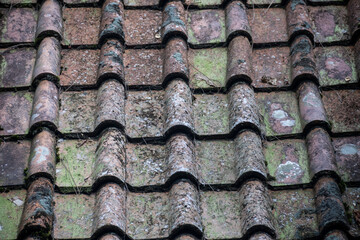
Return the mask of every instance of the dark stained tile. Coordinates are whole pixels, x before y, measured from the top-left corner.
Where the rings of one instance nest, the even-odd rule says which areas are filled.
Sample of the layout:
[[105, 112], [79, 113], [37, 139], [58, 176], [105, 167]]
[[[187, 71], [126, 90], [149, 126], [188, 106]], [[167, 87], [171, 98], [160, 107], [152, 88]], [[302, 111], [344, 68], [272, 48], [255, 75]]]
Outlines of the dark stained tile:
[[248, 12], [248, 17], [250, 25], [252, 31], [253, 43], [260, 43], [283, 42], [288, 42], [288, 37], [285, 10], [280, 8], [263, 8], [261, 9], [248, 9], [247, 14]]
[[225, 42], [225, 15], [223, 11], [217, 10], [202, 10], [198, 11], [188, 11], [188, 31], [189, 43], [194, 45], [197, 44], [201, 44], [216, 43]]
[[0, 92], [0, 102], [4, 104], [0, 104], [0, 127], [1, 125], [0, 135], [18, 135], [27, 134], [29, 130], [30, 118], [31, 111], [33, 99], [33, 93], [29, 92]]
[[322, 93], [324, 106], [327, 113], [327, 115], [332, 127], [332, 131], [336, 133], [343, 132], [360, 131], [360, 105], [359, 107], [360, 92], [356, 90], [339, 90], [337, 91], [325, 91]]
[[271, 184], [275, 186], [298, 184], [306, 184], [310, 182], [309, 172], [308, 165], [308, 159], [306, 147], [304, 140], [282, 140], [280, 141], [272, 141], [266, 143], [265, 152], [265, 156], [269, 173], [272, 178]]
[[356, 238], [360, 237], [360, 221], [359, 217], [360, 213], [360, 188], [356, 187], [347, 187], [344, 194], [343, 195], [343, 200], [347, 205], [348, 206], [348, 210], [347, 211], [350, 223], [350, 235]]
[[28, 161], [30, 154], [30, 149], [31, 141], [18, 141], [16, 142], [4, 142], [0, 143], [0, 186], [23, 185], [25, 178], [24, 172], [28, 165]]
[[157, 44], [161, 42], [161, 33], [162, 13], [161, 11], [153, 10], [125, 10], [125, 40], [128, 45], [134, 45], [153, 44], [157, 43]]
[[126, 83], [129, 85], [162, 85], [163, 58], [162, 56], [163, 52], [162, 50], [154, 49], [129, 49], [125, 51], [124, 58], [124, 63], [126, 79]]
[[63, 44], [68, 45], [94, 45], [98, 44], [98, 39], [100, 23], [101, 9], [99, 8], [65, 8], [63, 12], [64, 26], [64, 37]]
[[26, 42], [30, 42], [30, 43], [34, 42], [36, 28], [37, 14], [35, 10], [31, 8], [13, 8], [9, 9], [0, 9], [0, 43]]
[[0, 87], [4, 88], [30, 86], [31, 84], [31, 79], [35, 62], [35, 49], [31, 48], [22, 48], [20, 49], [16, 49], [8, 51], [0, 51], [0, 64], [1, 68], [0, 73]]
[[96, 83], [97, 70], [99, 62], [99, 50], [62, 50], [61, 66], [60, 85], [65, 86], [91, 85], [95, 85]]

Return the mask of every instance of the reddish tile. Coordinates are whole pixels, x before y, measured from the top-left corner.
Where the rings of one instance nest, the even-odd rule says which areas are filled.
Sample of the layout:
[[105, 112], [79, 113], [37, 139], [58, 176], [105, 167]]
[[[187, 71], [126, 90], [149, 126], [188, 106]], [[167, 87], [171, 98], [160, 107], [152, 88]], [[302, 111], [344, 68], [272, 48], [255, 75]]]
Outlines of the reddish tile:
[[101, 8], [65, 8], [63, 12], [64, 26], [64, 37], [63, 44], [68, 45], [94, 45], [98, 44], [98, 39], [100, 24]]
[[61, 67], [62, 69], [60, 77], [60, 84], [63, 86], [91, 85], [95, 85], [96, 83], [97, 70], [99, 62], [99, 50], [62, 50]]
[[322, 92], [324, 105], [327, 115], [332, 127], [332, 131], [335, 133], [358, 131], [360, 130], [360, 92], [357, 90], [340, 90], [336, 91], [326, 91]]
[[4, 142], [0, 143], [0, 186], [23, 185], [25, 178], [24, 174], [28, 164], [28, 160], [30, 155], [30, 149], [31, 141], [18, 141], [16, 142]]
[[124, 61], [126, 80], [127, 85], [161, 85], [162, 83], [163, 60], [162, 55], [163, 51], [155, 49], [129, 49], [125, 51], [124, 57]]
[[249, 22], [252, 30], [252, 35], [254, 43], [258, 43], [281, 42], [287, 42], [288, 38], [286, 18], [285, 10], [281, 8], [264, 8], [260, 9], [251, 9], [247, 10]]
[[0, 127], [1, 125], [0, 135], [18, 135], [27, 134], [29, 130], [30, 117], [33, 99], [33, 93], [29, 92], [0, 92], [0, 102], [4, 104], [0, 104]]
[[202, 135], [212, 135], [225, 134], [229, 132], [229, 120], [228, 103], [227, 96], [223, 94], [218, 94], [208, 95], [194, 94], [193, 107], [194, 115], [195, 127], [197, 134]]
[[124, 5], [127, 6], [158, 6], [160, 1], [158, 0], [124, 0]]
[[25, 42], [34, 42], [36, 27], [37, 19], [37, 15], [35, 10], [31, 8], [11, 8], [9, 9], [0, 9], [0, 42], [4, 43]]
[[335, 152], [337, 169], [338, 169], [340, 175], [345, 182], [354, 181], [360, 181], [360, 137], [345, 137], [343, 138], [333, 138], [333, 144]]
[[281, 0], [248, 0], [247, 4], [248, 2], [248, 4], [261, 5], [266, 5], [275, 6], [279, 4], [281, 4]]
[[105, 40], [111, 38], [116, 39], [122, 42], [122, 44], [125, 40], [124, 32], [123, 27], [124, 17], [123, 19], [124, 13], [124, 6], [122, 1], [120, 0], [108, 0], [103, 3], [100, 29], [99, 40], [100, 44], [104, 43]]
[[128, 92], [128, 97], [126, 103], [125, 109], [126, 115], [126, 121], [127, 125], [126, 128], [127, 134], [131, 137], [141, 138], [144, 137], [149, 137], [162, 136], [165, 118], [164, 113], [164, 91], [135, 91], [133, 92]]
[[187, 81], [189, 77], [188, 58], [188, 47], [186, 42], [181, 38], [172, 38], [167, 41], [163, 57], [164, 57], [163, 76], [163, 83], [167, 83], [176, 77]]
[[124, 46], [120, 41], [111, 39], [112, 40], [106, 40], [102, 45], [100, 53], [100, 59], [98, 71], [98, 82], [102, 82], [109, 79], [115, 79], [125, 84], [124, 79], [124, 67], [123, 56]]
[[254, 74], [254, 79], [253, 84], [255, 88], [274, 88], [287, 86], [291, 85], [290, 66], [290, 49], [287, 47], [279, 47], [275, 48], [258, 49], [253, 51], [252, 59]]
[[18, 228], [24, 205], [26, 194], [26, 190], [10, 190], [12, 191], [0, 193], [0, 202], [1, 206], [0, 211], [0, 215], [1, 237], [4, 239], [17, 239]]
[[349, 27], [347, 21], [347, 11], [345, 6], [323, 6], [321, 7], [308, 7], [310, 13], [310, 17], [313, 19], [312, 28], [315, 34], [315, 42], [334, 42], [346, 40], [350, 40], [350, 36]]
[[165, 6], [163, 12], [162, 34], [162, 40], [164, 44], [169, 38], [173, 36], [182, 37], [186, 42], [187, 38], [187, 31], [185, 21], [186, 23], [186, 15], [183, 3], [181, 2], [168, 2]]
[[265, 151], [265, 155], [267, 166], [270, 176], [274, 178], [271, 182], [271, 185], [278, 186], [284, 185], [301, 184], [306, 184], [310, 182], [308, 163], [307, 149], [304, 140], [284, 140], [280, 141], [272, 141], [266, 143]]
[[301, 133], [302, 129], [299, 113], [297, 99], [295, 93], [289, 92], [275, 92], [271, 93], [258, 93], [256, 96], [261, 114], [266, 128], [266, 135], [269, 136], [283, 135]]
[[306, 239], [314, 237], [316, 238], [319, 234], [318, 229], [316, 209], [315, 210], [314, 194], [312, 189], [303, 190], [298, 188], [297, 190], [277, 191], [272, 191], [271, 193], [272, 201], [274, 205], [273, 212], [276, 219], [278, 223], [278, 229], [277, 233], [278, 239]]
[[80, 92], [63, 92], [60, 96], [61, 106], [59, 112], [59, 130], [63, 133], [69, 133], [92, 132], [94, 129], [95, 116], [96, 106], [96, 97], [97, 91], [84, 91]]
[[320, 86], [327, 86], [340, 85], [345, 84], [354, 83], [358, 81], [358, 75], [356, 71], [355, 58], [354, 54], [356, 50], [352, 47], [320, 47], [316, 49], [316, 56], [317, 66], [319, 74]]
[[87, 4], [99, 3], [101, 1], [99, 0], [64, 0], [65, 3], [69, 5]]
[[226, 41], [225, 36], [225, 16], [224, 11], [216, 10], [202, 10], [198, 11], [188, 11], [188, 31], [189, 43], [193, 44], [197, 44], [218, 43]]
[[184, 4], [185, 3], [187, 5], [191, 5], [196, 6], [201, 8], [212, 7], [221, 5], [222, 1], [222, 0], [191, 0], [185, 0]]
[[0, 51], [0, 86], [5, 88], [10, 87], [16, 87], [31, 86], [31, 79], [35, 62], [35, 49], [31, 48], [22, 48], [20, 49], [16, 49], [8, 51]]
[[93, 214], [95, 203], [94, 195], [72, 194], [60, 195], [62, 194], [55, 194], [54, 201], [55, 199], [55, 218], [56, 220], [54, 224], [54, 238], [59, 239], [69, 239], [90, 238], [92, 233], [93, 219]]
[[125, 40], [128, 45], [137, 45], [150, 44], [161, 43], [161, 33], [162, 13], [161, 11], [153, 10], [125, 10]]
[[245, 4], [239, 1], [230, 3], [227, 5], [225, 10], [226, 18], [226, 37], [228, 41], [230, 36], [231, 39], [233, 36], [238, 34], [245, 35], [251, 39], [251, 31], [248, 20]]

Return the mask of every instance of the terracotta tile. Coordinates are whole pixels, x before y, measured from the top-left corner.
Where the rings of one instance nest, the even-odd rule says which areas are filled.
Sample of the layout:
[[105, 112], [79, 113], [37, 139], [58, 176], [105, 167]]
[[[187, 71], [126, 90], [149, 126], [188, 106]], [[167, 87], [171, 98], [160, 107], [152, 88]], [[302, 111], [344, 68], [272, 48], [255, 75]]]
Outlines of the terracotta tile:
[[37, 14], [35, 10], [31, 8], [11, 8], [10, 10], [4, 9], [0, 9], [1, 16], [0, 21], [1, 22], [0, 26], [0, 42], [4, 43], [25, 42], [34, 42], [37, 20]]
[[360, 202], [360, 189], [357, 187], [347, 187], [344, 194], [343, 195], [343, 201], [347, 204], [348, 208], [347, 212], [349, 217], [350, 225], [350, 229], [349, 231], [351, 236], [358, 238], [360, 235], [360, 224], [359, 220]]
[[153, 44], [161, 42], [161, 33], [162, 13], [161, 11], [153, 10], [125, 10], [125, 40], [128, 45], [134, 45]]
[[228, 103], [227, 96], [223, 94], [218, 94], [208, 95], [194, 94], [193, 107], [194, 115], [195, 127], [197, 134], [202, 135], [212, 135], [225, 134], [229, 132], [229, 120]]
[[200, 196], [201, 200], [202, 219], [204, 228], [204, 236], [208, 239], [215, 239], [222, 238], [225, 236], [228, 238], [238, 238], [242, 237], [241, 230], [240, 211], [241, 207], [239, 192], [230, 191], [216, 192], [208, 191], [210, 192], [202, 192]]
[[135, 187], [139, 186], [156, 185], [160, 185], [165, 183], [167, 179], [166, 172], [168, 168], [168, 164], [166, 160], [166, 155], [165, 146], [161, 145], [143, 144], [132, 144], [128, 143], [130, 144], [126, 144], [126, 156], [127, 162], [126, 169], [127, 179], [126, 179], [129, 184]]
[[186, 18], [185, 20], [186, 15], [183, 3], [181, 2], [170, 2], [165, 5], [163, 13], [162, 34], [162, 39], [164, 43], [171, 37], [175, 36], [177, 37], [181, 37], [185, 40], [187, 40]]
[[99, 3], [101, 1], [99, 0], [64, 0], [65, 3], [69, 5], [87, 4]]
[[102, 82], [108, 79], [117, 79], [125, 84], [123, 56], [124, 46], [117, 40], [107, 40], [101, 47], [99, 64], [98, 73], [98, 82]]
[[84, 91], [80, 92], [63, 92], [60, 96], [61, 106], [59, 112], [59, 130], [63, 133], [68, 133], [91, 132], [94, 130], [95, 115], [96, 109], [96, 97], [97, 91]]
[[61, 69], [62, 69], [60, 77], [60, 84], [63, 86], [92, 85], [95, 85], [96, 83], [97, 70], [99, 61], [99, 50], [62, 50], [61, 65]]
[[340, 6], [324, 6], [322, 7], [308, 7], [310, 12], [310, 16], [313, 20], [312, 24], [312, 28], [315, 34], [315, 42], [334, 42], [346, 40], [350, 40], [350, 35], [349, 26], [347, 23], [347, 14], [346, 7]]
[[281, 87], [288, 86], [292, 84], [290, 73], [290, 49], [287, 47], [279, 47], [275, 48], [258, 49], [254, 50], [252, 56], [254, 75], [254, 79], [253, 83], [254, 87], [259, 88], [276, 88]]
[[163, 136], [163, 128], [165, 119], [164, 112], [164, 95], [163, 91], [135, 91], [133, 92], [128, 92], [128, 96], [125, 107], [126, 119], [127, 126], [126, 127], [127, 134], [131, 137], [135, 138], [148, 137]]
[[354, 181], [360, 181], [360, 138], [358, 137], [344, 137], [342, 138], [333, 138], [333, 144], [335, 152], [336, 160], [336, 164], [340, 175], [345, 182]]
[[265, 131], [267, 136], [276, 136], [281, 135], [294, 134], [302, 132], [302, 128], [299, 113], [297, 100], [295, 94], [291, 92], [275, 92], [271, 93], [258, 93], [256, 96], [259, 107], [266, 129]]
[[35, 4], [36, 2], [36, 0], [2, 0], [2, 3], [5, 4], [15, 4], [13, 5], [17, 4], [21, 5], [24, 4], [22, 5]]
[[265, 233], [263, 233], [259, 232], [261, 233], [256, 233], [249, 238], [251, 240], [272, 240], [273, 238], [269, 235]]
[[225, 87], [226, 75], [227, 52], [225, 48], [213, 48], [211, 49], [195, 49], [189, 51], [189, 57], [190, 79], [190, 86], [193, 88], [208, 88]]
[[311, 28], [310, 19], [308, 11], [306, 2], [302, 0], [298, 1], [294, 0], [296, 1], [291, 1], [286, 5], [287, 21], [288, 30], [290, 39], [292, 39], [296, 36], [300, 34], [303, 34], [308, 36], [312, 41], [314, 40], [314, 36], [313, 32]]
[[339, 230], [333, 230], [335, 231], [331, 231], [327, 234], [326, 235], [324, 239], [325, 240], [330, 240], [335, 238], [336, 239], [342, 240], [346, 240], [348, 239], [346, 234], [343, 232]]
[[0, 224], [2, 227], [1, 234], [3, 239], [16, 239], [21, 216], [25, 201], [26, 194], [26, 190], [10, 190], [12, 191], [0, 193], [0, 202], [2, 207], [0, 209]]
[[127, 6], [158, 6], [159, 2], [159, 0], [124, 0], [124, 5]]
[[281, 0], [248, 0], [248, 4], [263, 5], [267, 5], [276, 6], [276, 4], [281, 4]]
[[223, 0], [194, 0], [196, 1], [192, 0], [185, 0], [184, 4], [185, 3], [187, 5], [192, 5], [197, 6], [201, 8], [203, 8], [217, 6], [221, 5], [222, 1]]
[[225, 35], [225, 16], [224, 11], [216, 10], [201, 10], [199, 11], [188, 11], [188, 31], [189, 43], [194, 45], [199, 44], [204, 44], [226, 42]]
[[352, 47], [320, 47], [316, 49], [316, 54], [317, 66], [319, 74], [320, 86], [328, 86], [341, 85], [345, 84], [354, 83], [358, 81], [358, 75], [356, 71], [355, 58], [354, 54], [355, 49]]
[[35, 62], [35, 54], [36, 50], [32, 48], [22, 48], [20, 49], [16, 49], [8, 51], [0, 51], [1, 55], [0, 56], [1, 71], [0, 72], [0, 87], [5, 88], [12, 87], [16, 87], [31, 86], [31, 79]]
[[138, 193], [129, 193], [127, 199], [127, 234], [131, 237], [135, 239], [156, 238], [168, 237], [170, 229], [168, 215], [169, 214], [170, 206], [168, 197], [167, 193], [150, 193], [146, 194]]
[[237, 34], [246, 35], [249, 39], [249, 41], [252, 37], [251, 36], [251, 29], [249, 25], [246, 9], [247, 9], [245, 5], [240, 1], [235, 1], [237, 2], [231, 2], [227, 5], [225, 10], [226, 18], [226, 36], [227, 40], [228, 40]]
[[322, 93], [324, 106], [327, 113], [327, 115], [332, 127], [332, 131], [336, 133], [343, 132], [359, 131], [360, 127], [360, 115], [359, 104], [360, 92], [357, 90], [340, 90], [336, 91], [325, 91]]
[[187, 81], [189, 77], [188, 58], [188, 54], [187, 43], [181, 38], [173, 38], [168, 40], [166, 44], [164, 55], [164, 59], [165, 59], [164, 63], [163, 72], [163, 83], [167, 83], [171, 80], [175, 78], [181, 78], [186, 81]]
[[163, 51], [155, 49], [126, 49], [124, 56], [124, 61], [126, 80], [127, 85], [161, 85], [162, 83], [163, 60], [162, 55]]
[[0, 135], [18, 135], [27, 134], [29, 130], [30, 117], [32, 104], [33, 100], [33, 93], [29, 92], [0, 92], [0, 102], [5, 104], [0, 104], [0, 127], [1, 125]]
[[93, 213], [95, 202], [94, 195], [74, 194], [67, 194], [63, 195], [59, 194], [55, 194], [55, 217], [56, 221], [54, 224], [54, 238], [59, 239], [70, 239], [89, 238], [91, 237], [93, 220]]
[[220, 140], [212, 141], [196, 141], [196, 161], [199, 166], [200, 172], [200, 182], [207, 184], [234, 184], [236, 180], [236, 173], [235, 169], [236, 165], [235, 154], [235, 147], [233, 141]]
[[119, 237], [114, 233], [108, 233], [110, 234], [106, 234], [101, 237], [100, 240], [119, 240], [123, 239]]
[[57, 148], [58, 160], [56, 164], [56, 184], [62, 192], [67, 193], [69, 192], [74, 193], [78, 193], [81, 191], [90, 192], [93, 183], [93, 179], [94, 175], [93, 172], [95, 160], [95, 155], [97, 144], [97, 142], [91, 139], [85, 140], [66, 140], [60, 139], [58, 141]]
[[107, 39], [111, 38], [116, 39], [124, 43], [125, 39], [123, 27], [124, 19], [124, 9], [123, 2], [119, 0], [108, 0], [104, 2], [102, 9], [101, 25], [100, 26], [99, 42], [102, 43]]
[[280, 8], [271, 8], [267, 9], [248, 9], [247, 14], [248, 12], [248, 17], [251, 29], [253, 34], [252, 35], [254, 43], [259, 43], [282, 42], [287, 42], [289, 37], [288, 38], [285, 10]]
[[360, 26], [359, 27], [360, 21], [360, 6], [359, 2], [355, 0], [350, 0], [347, 6], [349, 19], [349, 26], [352, 36], [353, 37], [359, 34]]
[[292, 139], [290, 140], [272, 141], [266, 143], [265, 152], [265, 156], [269, 173], [273, 180], [271, 181], [271, 185], [276, 186], [290, 185], [297, 184], [305, 184], [310, 183], [310, 180], [308, 162], [307, 148], [303, 140], [298, 140]]
[[315, 206], [314, 195], [312, 189], [296, 189], [298, 190], [276, 191], [271, 192], [272, 201], [274, 205], [273, 212], [276, 219], [278, 223], [278, 230], [277, 234], [279, 239], [304, 239], [314, 237], [316, 238], [319, 234], [318, 229], [317, 218]]
[[0, 185], [3, 186], [19, 185], [23, 185], [25, 180], [24, 171], [27, 169], [29, 156], [30, 156], [30, 149], [31, 141], [18, 141], [16, 142], [4, 142], [0, 144]]
[[99, 8], [65, 8], [63, 12], [64, 26], [64, 37], [63, 44], [68, 45], [95, 45], [98, 43], [98, 39], [100, 23], [101, 9]]

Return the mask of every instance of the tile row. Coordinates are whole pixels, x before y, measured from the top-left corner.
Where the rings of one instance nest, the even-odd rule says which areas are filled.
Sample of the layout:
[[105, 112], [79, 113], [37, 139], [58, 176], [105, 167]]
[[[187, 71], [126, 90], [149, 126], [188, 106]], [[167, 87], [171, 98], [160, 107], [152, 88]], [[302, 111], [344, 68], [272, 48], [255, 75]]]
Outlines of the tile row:
[[[81, 133], [88, 135], [96, 135], [107, 126], [114, 126], [125, 130], [127, 136], [134, 139], [149, 138], [161, 138], [181, 128], [188, 132], [192, 132], [201, 137], [230, 136], [236, 133], [239, 129], [250, 128], [263, 133], [269, 138], [290, 136], [302, 134], [310, 126], [319, 123], [323, 126], [329, 127], [333, 133], [338, 134], [360, 131], [360, 113], [358, 109], [360, 96], [358, 90], [323, 91], [321, 97], [313, 83], [307, 83], [299, 89], [297, 93], [289, 92], [253, 93], [251, 88], [245, 84], [237, 84], [231, 89], [229, 94], [191, 94], [185, 83], [181, 80], [172, 81], [164, 91], [126, 91], [126, 101], [124, 87], [119, 82], [112, 80], [104, 83], [98, 90], [77, 91], [63, 92], [58, 97], [56, 88], [52, 82], [46, 81], [40, 83], [35, 93], [23, 91], [13, 92], [0, 92], [0, 100], [4, 103], [0, 108], [1, 113], [0, 120], [1, 129], [0, 136], [26, 135], [40, 125], [55, 129], [63, 134], [75, 135]], [[57, 104], [56, 98], [61, 101]]]
[[[341, 194], [336, 186], [328, 178], [324, 178], [314, 189], [305, 189], [274, 191], [266, 191], [261, 182], [251, 181], [238, 191], [199, 191], [190, 182], [177, 182], [169, 192], [161, 193], [132, 193], [127, 191], [115, 184], [107, 184], [108, 189], [91, 195], [79, 194], [70, 194], [64, 195], [55, 193], [53, 199], [55, 203], [54, 210], [54, 239], [87, 239], [96, 235], [103, 227], [110, 226], [112, 232], [100, 239], [124, 239], [115, 234], [120, 231], [124, 232], [133, 239], [152, 239], [157, 238], [166, 239], [179, 224], [187, 223], [195, 228], [203, 231], [203, 236], [207, 239], [240, 239], [246, 231], [262, 224], [276, 230], [278, 239], [318, 238], [325, 222], [332, 221], [345, 223], [348, 218], [352, 223], [348, 225], [350, 237], [359, 238], [359, 222], [357, 216], [360, 208], [359, 199], [360, 189], [355, 187], [348, 188]], [[10, 239], [16, 238], [16, 229], [20, 222], [21, 214], [25, 202], [26, 190], [12, 190], [0, 194], [0, 201], [3, 206], [0, 210], [0, 223], [2, 227], [2, 237]], [[340, 213], [341, 218], [335, 219], [321, 217], [326, 205], [331, 205], [333, 213]], [[253, 208], [253, 202], [262, 203], [256, 207], [258, 216], [249, 220], [247, 210]], [[325, 239], [334, 239], [330, 236], [336, 236], [340, 239], [348, 239], [335, 229], [328, 233]], [[273, 239], [265, 232], [252, 235], [249, 239]], [[117, 200], [110, 207], [100, 200], [115, 195]], [[184, 235], [175, 239], [198, 239], [200, 238], [189, 235]], [[348, 206], [346, 212], [338, 203], [342, 199]], [[266, 198], [262, 197], [265, 190]], [[174, 204], [179, 198], [181, 201]], [[274, 217], [268, 218], [269, 214]], [[178, 211], [183, 211], [180, 215]], [[254, 223], [253, 219], [258, 219]]]
[[[281, 47], [251, 50], [251, 46], [245, 37], [238, 37], [231, 42], [228, 49], [224, 48], [187, 49], [185, 41], [173, 39], [165, 49], [127, 49], [122, 53], [123, 49], [122, 45], [111, 45], [114, 41], [109, 41], [101, 51], [89, 49], [85, 50], [65, 49], [61, 51], [61, 61], [59, 65], [61, 69], [54, 72], [60, 79], [59, 84], [65, 88], [89, 88], [97, 85], [98, 76], [102, 76], [110, 68], [98, 64], [108, 62], [107, 50], [120, 54], [122, 61], [116, 71], [112, 71], [112, 76], [121, 79], [125, 79], [126, 85], [131, 88], [152, 87], [161, 87], [165, 81], [175, 74], [185, 79], [189, 79], [190, 87], [197, 91], [204, 89], [217, 89], [227, 87], [232, 78], [242, 78], [252, 82], [252, 86], [256, 89], [273, 89], [291, 87], [296, 76], [296, 68], [292, 59], [293, 48]], [[360, 42], [356, 42], [355, 46], [315, 47], [312, 67], [321, 87], [343, 86], [357, 83], [360, 70], [359, 55]], [[0, 62], [3, 67], [0, 77], [0, 88], [6, 88], [31, 87], [32, 75], [36, 60], [36, 54], [34, 48], [21, 48], [3, 52]], [[170, 58], [171, 54], [183, 60], [184, 64], [176, 64], [176, 58]], [[311, 48], [311, 44], [303, 41], [301, 46], [305, 49]]]
[[[357, 0], [352, 0], [345, 6], [306, 6], [304, 1], [290, 1], [285, 8], [274, 8], [260, 9], [251, 7], [247, 8], [241, 1], [233, 1], [226, 6], [225, 10], [210, 9], [204, 10], [186, 10], [182, 8], [175, 8], [177, 12], [168, 12], [178, 14], [182, 17], [175, 19], [169, 19], [173, 26], [182, 25], [182, 29], [177, 27], [176, 31], [181, 32], [187, 36], [192, 46], [224, 43], [237, 34], [246, 36], [256, 44], [275, 43], [284, 43], [300, 33], [306, 32], [317, 43], [332, 43], [355, 40], [359, 34], [359, 6]], [[168, 14], [165, 7], [163, 12], [158, 10], [142, 10], [127, 9], [121, 13], [122, 21], [124, 26], [125, 40], [128, 46], [155, 44], [161, 44], [164, 40], [163, 32]], [[86, 8], [64, 8], [63, 14], [64, 20], [64, 45], [97, 45], [99, 41], [99, 34], [101, 26], [101, 8]], [[37, 14], [33, 8], [12, 8], [9, 13], [3, 15], [1, 20], [3, 27], [0, 36], [1, 43], [27, 42], [34, 42]], [[2, 12], [8, 10], [2, 8]]]

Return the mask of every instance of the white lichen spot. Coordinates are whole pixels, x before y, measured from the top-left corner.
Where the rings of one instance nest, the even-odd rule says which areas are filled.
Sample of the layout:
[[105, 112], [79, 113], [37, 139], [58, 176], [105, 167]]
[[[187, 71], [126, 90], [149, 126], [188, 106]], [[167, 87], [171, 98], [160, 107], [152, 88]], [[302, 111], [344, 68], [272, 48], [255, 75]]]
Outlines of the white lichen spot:
[[276, 176], [277, 180], [281, 182], [285, 182], [289, 180], [294, 180], [303, 174], [303, 171], [298, 163], [290, 161], [288, 161], [284, 163], [279, 165], [276, 172]]
[[288, 117], [288, 115], [285, 111], [281, 110], [275, 110], [274, 112], [273, 110], [272, 116], [273, 118], [278, 119], [278, 120], [283, 119], [287, 117]]
[[50, 155], [50, 151], [47, 147], [41, 146], [39, 146], [35, 148], [35, 154], [33, 158], [32, 157], [32, 161], [36, 161], [39, 165], [40, 164], [45, 161], [46, 161], [46, 158]]
[[10, 199], [12, 203], [16, 205], [17, 206], [22, 206], [24, 204], [24, 200], [23, 202], [19, 197], [14, 196], [16, 197], [14, 197]]
[[287, 120], [280, 121], [281, 125], [284, 127], [291, 127], [295, 125], [295, 120], [289, 119]]
[[356, 145], [352, 144], [345, 144], [343, 145], [342, 145], [340, 150], [342, 155], [354, 155], [358, 153], [358, 150]]
[[40, 114], [36, 114], [36, 113], [32, 115], [31, 120], [32, 121], [34, 121], [39, 115]]

